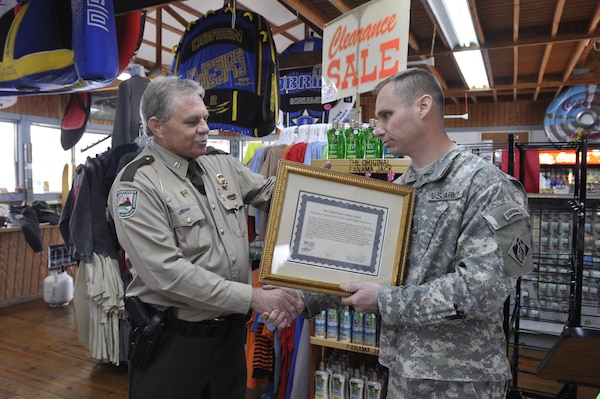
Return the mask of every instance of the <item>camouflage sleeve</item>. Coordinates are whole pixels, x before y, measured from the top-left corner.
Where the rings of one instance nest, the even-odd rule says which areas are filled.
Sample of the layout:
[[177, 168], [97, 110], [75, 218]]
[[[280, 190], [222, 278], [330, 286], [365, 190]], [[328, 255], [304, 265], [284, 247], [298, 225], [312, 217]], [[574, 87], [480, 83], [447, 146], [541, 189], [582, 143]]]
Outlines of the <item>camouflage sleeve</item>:
[[320, 311], [325, 310], [329, 308], [337, 308], [341, 306], [340, 302], [341, 298], [338, 296], [330, 295], [307, 291], [301, 291], [301, 294], [306, 307], [302, 314], [302, 318], [309, 319], [317, 315]]
[[[498, 314], [516, 281], [515, 272], [518, 263], [525, 264], [525, 259], [515, 260], [512, 255], [519, 257], [519, 243], [515, 242], [515, 233], [523, 234], [523, 241], [531, 242], [528, 227], [528, 215], [509, 217], [513, 213], [524, 212], [521, 195], [509, 181], [502, 180], [495, 183], [470, 188], [471, 196], [461, 217], [445, 223], [458, 223], [456, 230], [458, 234], [456, 241], [446, 236], [433, 241], [419, 265], [410, 265], [430, 276], [422, 284], [380, 288], [378, 299], [381, 316], [387, 324], [400, 325], [425, 325], [446, 323], [457, 318], [488, 318], [491, 312]], [[451, 259], [448, 265], [438, 259]], [[451, 212], [461, 212], [459, 208]]]

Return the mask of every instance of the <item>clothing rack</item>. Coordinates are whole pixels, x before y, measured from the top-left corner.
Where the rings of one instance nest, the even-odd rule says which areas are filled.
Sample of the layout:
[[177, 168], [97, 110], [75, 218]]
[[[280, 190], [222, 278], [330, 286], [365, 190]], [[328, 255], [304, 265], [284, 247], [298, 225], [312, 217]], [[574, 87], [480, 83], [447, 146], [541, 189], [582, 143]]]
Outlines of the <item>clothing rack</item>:
[[95, 142], [88, 146], [81, 149], [81, 151], [82, 153], [92, 148], [108, 139], [112, 137], [112, 134], [108, 134], [107, 136]]
[[281, 132], [277, 144], [291, 144], [299, 142], [313, 142], [318, 141], [327, 142], [327, 132], [333, 125], [329, 123], [318, 123], [316, 124], [308, 124], [297, 126], [293, 126], [285, 127]]

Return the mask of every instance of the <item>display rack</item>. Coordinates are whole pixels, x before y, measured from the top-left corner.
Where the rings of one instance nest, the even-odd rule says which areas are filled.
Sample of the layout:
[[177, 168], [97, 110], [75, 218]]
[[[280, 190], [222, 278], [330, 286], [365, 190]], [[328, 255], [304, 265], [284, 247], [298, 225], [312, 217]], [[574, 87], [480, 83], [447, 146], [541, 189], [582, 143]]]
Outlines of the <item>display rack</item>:
[[311, 377], [309, 383], [309, 399], [314, 399], [315, 387], [314, 375], [319, 363], [330, 356], [333, 351], [340, 351], [347, 355], [353, 365], [364, 363], [372, 365], [377, 365], [381, 370], [384, 366], [378, 365], [377, 358], [379, 354], [379, 348], [377, 347], [352, 343], [346, 343], [330, 339], [314, 337], [314, 319], [311, 322], [311, 335], [310, 339], [311, 349], [311, 364], [309, 370]]
[[[560, 340], [566, 333], [579, 329], [600, 332], [600, 297], [598, 291], [600, 280], [600, 198], [588, 198], [589, 191], [587, 155], [590, 148], [586, 134], [579, 141], [566, 143], [540, 143], [516, 144], [522, 161], [528, 149], [560, 149], [576, 153], [568, 171], [573, 180], [564, 194], [529, 194], [529, 207], [532, 218], [533, 238], [532, 253], [535, 267], [533, 272], [520, 278], [513, 298], [514, 304], [512, 319], [515, 327], [513, 333], [513, 391], [518, 391], [518, 374], [525, 371], [519, 369], [522, 333], [545, 334], [556, 337], [554, 345], [547, 353], [536, 374], [538, 378], [549, 379], [565, 383], [560, 398], [577, 398], [577, 381], [567, 375], [557, 376], [562, 368], [556, 367], [559, 357], [564, 361], [564, 348], [560, 348], [562, 341], [570, 343], [574, 340]], [[578, 359], [570, 359], [576, 364]]]
[[[558, 195], [530, 194], [529, 199], [529, 207], [532, 217], [534, 271], [521, 279], [520, 290], [520, 305], [519, 314], [522, 328], [543, 332], [560, 333], [565, 326], [579, 326], [600, 328], [600, 298], [599, 294], [600, 274], [600, 198], [588, 198], [587, 178], [588, 168], [586, 155], [589, 147], [586, 139], [576, 143], [557, 144], [560, 148], [574, 150], [576, 154], [575, 163], [570, 167], [575, 183], [569, 190], [570, 194]], [[543, 145], [532, 144], [517, 146], [521, 152], [531, 148], [539, 148]], [[554, 145], [544, 144], [549, 147]]]

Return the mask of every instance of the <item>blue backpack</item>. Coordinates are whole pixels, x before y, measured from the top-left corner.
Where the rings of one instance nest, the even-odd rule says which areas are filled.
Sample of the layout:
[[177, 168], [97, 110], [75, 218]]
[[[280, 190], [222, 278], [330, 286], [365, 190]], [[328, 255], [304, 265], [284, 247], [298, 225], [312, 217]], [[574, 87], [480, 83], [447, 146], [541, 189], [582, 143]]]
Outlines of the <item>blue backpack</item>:
[[262, 16], [253, 12], [225, 7], [215, 11], [210, 11], [203, 17], [189, 24], [179, 43], [174, 50], [175, 56], [171, 70], [172, 74], [184, 78], [196, 80], [204, 87], [206, 93], [204, 101], [210, 115], [208, 124], [211, 129], [218, 129], [255, 137], [262, 137], [273, 132], [278, 119], [279, 105], [279, 71], [276, 50], [270, 27]]

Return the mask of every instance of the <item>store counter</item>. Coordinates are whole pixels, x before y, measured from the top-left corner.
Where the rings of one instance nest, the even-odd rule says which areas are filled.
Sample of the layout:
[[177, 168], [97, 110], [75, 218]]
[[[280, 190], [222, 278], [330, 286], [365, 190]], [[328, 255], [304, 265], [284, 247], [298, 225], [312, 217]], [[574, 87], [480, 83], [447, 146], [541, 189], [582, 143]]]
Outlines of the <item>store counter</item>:
[[53, 245], [59, 245], [64, 244], [58, 225], [40, 225], [42, 236], [43, 250], [39, 252], [34, 252], [25, 239], [20, 227], [6, 227], [0, 228], [0, 308], [38, 298], [43, 297], [44, 280], [48, 273], [48, 246]]

